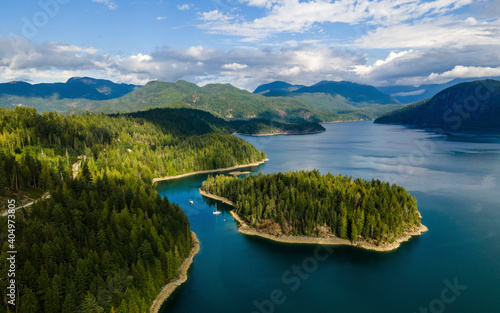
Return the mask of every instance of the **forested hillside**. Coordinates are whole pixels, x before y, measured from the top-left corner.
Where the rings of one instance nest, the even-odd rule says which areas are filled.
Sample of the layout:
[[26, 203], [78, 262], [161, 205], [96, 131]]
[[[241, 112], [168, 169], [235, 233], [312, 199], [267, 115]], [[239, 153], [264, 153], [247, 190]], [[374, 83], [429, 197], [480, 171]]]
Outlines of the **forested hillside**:
[[203, 110], [227, 121], [261, 119], [290, 123], [313, 122], [326, 122], [373, 119], [385, 113], [403, 107], [396, 100], [382, 93], [372, 86], [362, 85], [349, 82], [321, 82], [312, 86], [292, 85], [282, 82], [277, 82], [260, 86], [256, 89], [260, 94], [252, 93], [228, 84], [209, 84], [202, 87], [186, 81], [168, 82], [152, 81], [141, 87], [132, 85], [116, 84], [109, 81], [86, 78], [72, 78], [65, 83], [43, 84], [32, 85], [24, 82], [16, 82], [0, 84], [0, 107], [34, 107], [40, 112], [51, 111], [77, 113], [88, 111], [106, 113], [114, 113], [133, 112], [150, 108], [183, 106]]
[[337, 237], [354, 241], [362, 240], [379, 244], [394, 242], [406, 232], [420, 228], [420, 217], [415, 199], [402, 187], [381, 182], [377, 180], [367, 181], [339, 175], [335, 176], [331, 174], [321, 175], [318, 170], [310, 171], [291, 172], [253, 176], [247, 176], [243, 179], [220, 175], [210, 178], [202, 184], [202, 191], [226, 198], [234, 202], [236, 212], [254, 227], [262, 231], [276, 235], [284, 234], [286, 235], [320, 237], [333, 235]]
[[238, 120], [229, 122], [221, 118], [216, 117], [209, 113], [204, 111], [188, 108], [153, 108], [145, 110], [131, 113], [124, 113], [123, 116], [144, 118], [156, 124], [161, 126], [164, 130], [173, 134], [184, 134], [199, 135], [212, 132], [231, 133], [237, 133], [247, 135], [260, 135], [264, 134], [268, 135], [277, 134], [307, 134], [325, 131], [324, 127], [317, 123], [313, 122], [291, 123], [287, 123], [262, 119]]
[[[67, 173], [63, 181], [55, 180], [50, 199], [35, 203], [28, 213], [25, 209], [16, 214], [16, 257], [18, 296], [18, 312], [148, 312], [152, 302], [165, 284], [177, 276], [177, 270], [191, 250], [192, 244], [188, 219], [179, 207], [161, 198], [151, 186], [143, 183], [133, 183], [123, 175], [115, 173], [92, 176], [85, 165], [81, 175], [75, 180]], [[1, 277], [6, 277], [7, 244], [3, 244], [1, 256]], [[5, 218], [1, 218], [0, 232], [5, 238], [8, 233]], [[6, 313], [6, 298], [2, 297], [1, 311]], [[3, 294], [7, 286], [6, 279], [0, 282]], [[7, 243], [6, 238], [1, 241]]]
[[337, 121], [370, 120], [390, 111], [403, 107], [396, 99], [380, 91], [376, 87], [345, 81], [323, 81], [311, 86], [295, 85], [277, 81], [272, 83], [261, 85], [253, 92], [268, 97], [285, 97], [306, 103], [310, 109], [316, 112], [321, 112], [317, 116], [320, 120], [328, 122]]
[[[32, 197], [48, 191], [52, 197], [37, 202], [28, 209], [20, 209], [16, 215], [17, 270], [20, 312], [148, 312], [151, 303], [161, 287], [176, 275], [178, 267], [189, 252], [192, 245], [188, 220], [181, 209], [158, 196], [151, 183], [153, 177], [173, 175], [199, 170], [224, 167], [259, 161], [266, 156], [243, 140], [222, 132], [182, 131], [183, 121], [170, 128], [145, 118], [100, 115], [66, 116], [54, 113], [38, 114], [33, 108], [0, 109], [0, 199], [6, 200], [24, 195]], [[6, 277], [7, 221], [3, 216], [0, 220], [2, 247], [1, 277]], [[1, 298], [0, 312], [7, 312], [6, 280], [0, 280]]]
[[289, 122], [306, 120], [319, 121], [315, 116], [321, 113], [317, 111], [311, 111], [307, 104], [292, 99], [282, 98], [267, 98], [235, 87], [229, 84], [210, 84], [203, 87], [184, 81], [172, 83], [157, 81], [151, 81], [143, 87], [120, 98], [104, 101], [94, 102], [92, 106], [93, 110], [106, 113], [135, 111], [153, 107], [163, 106], [180, 102], [185, 103], [191, 107], [209, 112], [218, 117], [230, 120], [261, 118], [270, 119], [278, 119]]
[[463, 83], [448, 88], [440, 92], [430, 99], [412, 104], [402, 109], [391, 112], [376, 119], [374, 123], [389, 124], [404, 124], [427, 128], [440, 128], [444, 130], [462, 131], [475, 130], [500, 130], [500, 81], [489, 79]]
[[[334, 81], [327, 84], [318, 84], [312, 87], [292, 86], [285, 83], [269, 84], [268, 88], [281, 88], [276, 96], [270, 97], [268, 92], [257, 94], [239, 89], [229, 84], [209, 84], [203, 87], [184, 81], [173, 83], [154, 81], [120, 98], [105, 101], [93, 102], [88, 108], [102, 112], [121, 112], [134, 111], [151, 107], [175, 105], [181, 102], [191, 107], [209, 112], [216, 116], [230, 121], [239, 120], [264, 119], [282, 122], [294, 123], [307, 121], [312, 122], [327, 122], [349, 120], [372, 119], [392, 110], [403, 107], [397, 101], [381, 93], [373, 87], [344, 82], [339, 87]], [[302, 93], [294, 89], [301, 87]], [[283, 88], [290, 90], [285, 92]], [[334, 89], [330, 88], [333, 83]]]

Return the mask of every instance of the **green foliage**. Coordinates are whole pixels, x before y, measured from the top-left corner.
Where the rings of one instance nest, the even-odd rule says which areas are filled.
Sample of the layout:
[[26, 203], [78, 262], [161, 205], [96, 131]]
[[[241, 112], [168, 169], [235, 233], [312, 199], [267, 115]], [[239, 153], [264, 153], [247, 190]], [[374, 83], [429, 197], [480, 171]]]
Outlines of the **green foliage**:
[[[270, 93], [264, 93], [266, 96], [239, 89], [229, 84], [209, 84], [203, 87], [181, 80], [175, 83], [153, 81], [119, 98], [114, 97], [120, 93], [113, 94], [112, 99], [100, 101], [78, 98], [73, 94], [68, 98], [60, 98], [58, 94], [42, 96], [35, 94], [22, 96], [7, 94], [0, 97], [0, 107], [12, 107], [20, 105], [27, 107], [35, 107], [39, 112], [50, 111], [80, 113], [87, 111], [107, 113], [132, 112], [155, 107], [186, 108], [194, 108], [209, 112], [217, 117], [232, 121], [237, 120], [263, 119], [289, 123], [312, 122], [326, 122], [373, 119], [385, 113], [403, 106], [387, 96], [379, 92], [373, 87], [343, 82], [335, 90], [324, 89], [324, 84], [313, 88], [308, 86], [304, 92], [282, 92], [279, 97], [268, 97]], [[126, 89], [134, 86], [121, 86]], [[79, 91], [67, 90], [71, 93]], [[330, 84], [339, 84], [334, 82]]]
[[[73, 115], [69, 116], [53, 113], [38, 114], [33, 108], [0, 109], [0, 199], [9, 199], [11, 195], [35, 190], [40, 192], [49, 191], [51, 197], [37, 202], [28, 209], [18, 210], [16, 216], [16, 236], [19, 300], [21, 312], [146, 312], [162, 286], [177, 276], [179, 267], [191, 250], [192, 241], [187, 218], [181, 209], [158, 195], [151, 182], [154, 177], [180, 174], [192, 171], [232, 166], [262, 160], [265, 155], [243, 140], [230, 135], [218, 119], [205, 113], [198, 120], [206, 124], [188, 123], [197, 113], [174, 111], [176, 123], [162, 120], [162, 111], [138, 114], [141, 116]], [[7, 265], [7, 245], [3, 244], [0, 253], [0, 276], [6, 277]], [[7, 312], [6, 280], [0, 280], [1, 296], [0, 312]], [[7, 223], [3, 216], [0, 220], [0, 238], [6, 244]], [[187, 125], [191, 125], [195, 128], [182, 131]]]
[[392, 103], [382, 104], [369, 101], [356, 102], [334, 93], [334, 95], [325, 93], [316, 92], [314, 93], [300, 93], [296, 94], [292, 93], [287, 96], [307, 103], [311, 109], [317, 112], [315, 116], [322, 121], [329, 122], [365, 120], [371, 120], [388, 112], [404, 107], [404, 104]]
[[[19, 304], [29, 312], [109, 312], [112, 307], [119, 307], [123, 299], [128, 303], [135, 296], [141, 299], [140, 312], [147, 312], [151, 303], [163, 285], [176, 276], [178, 266], [190, 252], [192, 241], [187, 217], [179, 207], [160, 197], [151, 185], [140, 182], [133, 184], [127, 183], [121, 177], [104, 178], [99, 175], [88, 184], [83, 176], [63, 182], [50, 192], [52, 198], [34, 203], [30, 213], [16, 214], [16, 244], [19, 248], [16, 256], [17, 276], [23, 281], [18, 285], [21, 296]], [[6, 241], [7, 230], [5, 218], [1, 218], [0, 230], [2, 241]], [[6, 274], [6, 245], [1, 251], [2, 276]]]
[[[205, 112], [180, 109], [159, 109], [137, 113], [138, 118], [132, 116], [83, 115], [64, 116], [53, 113], [44, 113], [40, 115], [33, 109], [23, 108], [0, 109], [0, 172], [0, 197], [7, 191], [17, 192], [30, 189], [48, 190], [55, 180], [72, 175], [72, 164], [78, 161], [78, 156], [84, 155], [87, 161], [82, 165], [94, 173], [98, 168], [111, 169], [126, 175], [131, 179], [141, 178], [150, 181], [155, 177], [180, 174], [193, 171], [231, 166], [259, 161], [264, 158], [263, 154], [246, 142], [229, 134], [231, 126]], [[167, 115], [172, 116], [176, 121], [171, 123]]]
[[193, 108], [209, 112], [215, 116], [229, 120], [246, 120], [255, 118], [276, 119], [283, 121], [294, 121], [299, 120], [320, 121], [313, 116], [319, 112], [312, 112], [304, 102], [289, 98], [269, 98], [239, 89], [229, 84], [210, 84], [203, 87], [184, 81], [172, 83], [153, 81], [143, 87], [120, 98], [105, 101], [93, 102], [93, 107], [100, 112], [110, 113], [135, 111], [152, 107], [178, 105], [179, 101], [187, 104]]
[[322, 176], [318, 170], [270, 174], [238, 178], [221, 175], [210, 177], [203, 183], [202, 190], [228, 199], [236, 203], [236, 212], [257, 228], [270, 232], [292, 235], [320, 236], [331, 235], [350, 240], [363, 240], [379, 243], [392, 242], [405, 232], [420, 226], [420, 216], [417, 210], [416, 200], [402, 187], [381, 182], [377, 180], [367, 181], [345, 176], [328, 174]]
[[213, 132], [232, 133], [234, 130], [229, 123], [222, 119], [218, 118], [207, 112], [189, 108], [152, 108], [146, 110], [125, 114], [124, 116], [136, 118], [142, 118], [161, 126], [164, 132], [170, 133], [177, 136], [182, 135], [200, 135]]
[[397, 100], [381, 92], [373, 86], [363, 85], [344, 81], [340, 82], [324, 81], [312, 86], [291, 85], [284, 82], [275, 82], [259, 86], [254, 92], [261, 94], [267, 97], [286, 97], [305, 102], [308, 106], [310, 110], [314, 110], [316, 118], [326, 122], [339, 121], [366, 120], [373, 119], [392, 110], [398, 109], [404, 106], [397, 102]]

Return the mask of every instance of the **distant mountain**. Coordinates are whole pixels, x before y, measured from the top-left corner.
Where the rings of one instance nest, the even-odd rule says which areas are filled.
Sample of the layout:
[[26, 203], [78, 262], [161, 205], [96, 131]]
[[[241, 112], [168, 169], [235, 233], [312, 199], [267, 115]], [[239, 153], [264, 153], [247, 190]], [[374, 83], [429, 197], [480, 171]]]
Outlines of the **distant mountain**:
[[383, 93], [373, 86], [354, 83], [346, 81], [322, 81], [311, 86], [292, 85], [281, 81], [277, 81], [275, 82], [259, 86], [253, 93], [259, 93], [265, 96], [275, 96], [275, 94], [279, 94], [279, 96], [296, 96], [301, 94], [322, 93], [334, 96], [338, 95], [344, 98], [351, 103], [358, 103], [363, 102], [367, 103], [388, 104], [398, 104], [397, 100], [388, 95]]
[[[210, 84], [203, 87], [184, 81], [173, 83], [154, 81], [120, 98], [104, 101], [95, 102], [91, 104], [92, 109], [106, 113], [134, 111], [157, 106], [168, 106], [172, 103], [182, 102], [194, 108], [210, 112], [216, 116], [229, 120], [236, 120], [265, 119], [291, 123], [302, 122], [326, 122], [356, 120], [371, 120], [387, 112], [403, 107], [397, 101], [379, 92], [374, 87], [359, 85], [359, 89], [364, 91], [363, 96], [366, 101], [360, 102], [351, 101], [338, 94], [321, 92], [316, 92], [312, 89], [306, 89], [300, 93], [296, 92], [304, 88], [298, 85], [292, 85], [282, 82], [271, 83], [260, 88], [263, 94], [255, 94], [235, 87], [229, 84]], [[285, 96], [266, 97], [267, 91], [280, 91], [288, 94]], [[319, 84], [312, 87], [324, 90], [328, 89], [329, 84]], [[391, 102], [388, 104], [381, 104], [371, 101], [371, 95], [378, 101]], [[353, 83], [344, 83], [345, 89], [352, 88]], [[354, 96], [354, 90], [349, 97], [359, 100], [362, 96]]]
[[339, 82], [329, 81], [323, 81], [308, 87], [303, 87], [292, 92], [293, 94], [314, 93], [324, 93], [332, 95], [339, 95], [345, 98], [351, 102], [355, 102], [357, 103], [361, 102], [383, 104], [395, 104], [399, 102], [388, 95], [383, 93], [373, 86], [344, 81]]
[[269, 97], [281, 96], [285, 96], [289, 93], [306, 86], [302, 85], [294, 85], [284, 82], [280, 81], [276, 81], [271, 83], [261, 85], [257, 87], [254, 91], [254, 93], [260, 94]]
[[[402, 103], [410, 103], [417, 102], [432, 98], [435, 95], [441, 91], [447, 88], [463, 82], [471, 82], [477, 80], [477, 78], [466, 78], [462, 79], [455, 79], [449, 82], [441, 84], [428, 84], [417, 86], [396, 86], [376, 87], [381, 91], [385, 93], [390, 95]], [[491, 77], [488, 79], [495, 79], [499, 81], [500, 77]]]
[[0, 84], [0, 96], [38, 97], [43, 98], [72, 99], [105, 100], [120, 97], [136, 89], [141, 86], [126, 84], [117, 84], [107, 80], [97, 79], [86, 77], [74, 77], [69, 79], [66, 83], [49, 83], [31, 84], [24, 82], [12, 82]]
[[372, 86], [359, 84], [345, 81], [338, 82], [328, 81], [323, 81], [311, 86], [293, 85], [285, 82], [278, 81], [262, 85], [256, 88], [254, 92], [267, 97], [283, 97], [290, 98], [304, 102], [311, 108], [323, 112], [328, 112], [328, 118], [322, 121], [335, 121], [368, 120], [373, 119], [383, 114], [404, 107], [397, 100], [381, 92], [376, 88]]
[[65, 83], [51, 83], [31, 84], [24, 82], [12, 82], [0, 84], [0, 107], [10, 107], [19, 106], [32, 107], [40, 112], [49, 111], [64, 112], [77, 109], [90, 110], [94, 107], [91, 105], [91, 101], [111, 99], [120, 97], [140, 87], [140, 86], [128, 84], [117, 84], [108, 80], [97, 79], [86, 77], [75, 77], [70, 79]]
[[411, 104], [404, 108], [384, 115], [376, 119], [374, 123], [393, 124], [405, 124], [428, 128], [441, 128], [447, 130], [451, 130], [458, 131], [470, 129], [489, 129], [500, 130], [500, 81], [489, 79], [463, 83], [450, 87], [440, 92], [430, 99]]
[[[263, 85], [260, 90], [263, 95], [249, 92], [235, 87], [229, 84], [209, 84], [202, 87], [186, 81], [171, 82], [153, 81], [141, 87], [133, 85], [115, 84], [113, 82], [85, 77], [83, 78], [73, 78], [64, 83], [33, 85], [19, 82], [0, 84], [0, 107], [26, 106], [36, 108], [39, 112], [48, 111], [79, 113], [85, 111], [108, 113], [132, 112], [155, 107], [185, 107], [203, 110], [228, 121], [262, 119], [290, 123], [313, 122], [327, 122], [361, 120], [371, 120], [383, 114], [402, 107], [397, 101], [380, 92], [375, 87], [345, 82], [322, 82], [309, 87], [279, 82]], [[273, 93], [281, 93], [285, 96], [268, 96]]]
[[138, 89], [120, 98], [92, 103], [92, 109], [103, 113], [130, 112], [152, 107], [167, 106], [181, 102], [192, 108], [203, 110], [211, 113], [216, 116], [229, 120], [236, 120], [241, 119], [246, 120], [258, 118], [279, 120], [289, 122], [311, 121], [315, 122], [324, 121], [328, 116], [299, 100], [281, 97], [269, 98], [240, 89], [228, 84], [210, 84], [203, 87], [182, 80], [175, 83], [157, 81], [153, 81]]

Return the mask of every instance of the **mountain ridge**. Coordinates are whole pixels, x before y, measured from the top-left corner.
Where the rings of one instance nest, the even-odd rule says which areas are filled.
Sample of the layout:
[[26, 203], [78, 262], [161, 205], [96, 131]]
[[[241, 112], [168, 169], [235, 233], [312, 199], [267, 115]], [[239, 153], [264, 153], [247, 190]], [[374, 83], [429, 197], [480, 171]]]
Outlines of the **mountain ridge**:
[[294, 85], [281, 81], [277, 81], [261, 85], [256, 88], [254, 92], [268, 97], [277, 96], [281, 96], [290, 97], [306, 93], [324, 93], [332, 95], [332, 96], [339, 95], [352, 102], [365, 102], [383, 104], [395, 104], [399, 103], [396, 99], [382, 92], [375, 87], [370, 85], [360, 84], [348, 81], [332, 81], [324, 80], [310, 86]]
[[[208, 84], [202, 87], [184, 80], [174, 82], [152, 81], [141, 87], [133, 85], [124, 85], [128, 88], [120, 94], [112, 93], [111, 87], [121, 86], [105, 80], [98, 80], [87, 77], [70, 78], [66, 83], [34, 85], [26, 83], [10, 83], [11, 95], [0, 95], [0, 107], [23, 106], [33, 107], [40, 111], [53, 111], [65, 113], [81, 113], [87, 111], [106, 113], [131, 112], [152, 107], [179, 106], [189, 107], [206, 111], [226, 120], [238, 120], [265, 119], [289, 123], [310, 122], [323, 122], [369, 120], [403, 106], [388, 96], [379, 92], [374, 87], [347, 82], [334, 82], [324, 81], [312, 86], [293, 85], [280, 81], [269, 86], [280, 89], [285, 96], [276, 96], [272, 97], [254, 93], [234, 87], [230, 84]], [[65, 93], [54, 93], [53, 88], [65, 88], [70, 90]], [[42, 88], [42, 92], [31, 92], [33, 88]], [[19, 90], [12, 92], [14, 84]], [[363, 89], [363, 92], [356, 92], [357, 88]]]
[[54, 97], [58, 99], [76, 99], [99, 100], [103, 100], [120, 97], [138, 88], [138, 85], [126, 84], [118, 84], [108, 80], [91, 78], [92, 77], [73, 77], [68, 79], [65, 83], [46, 83], [32, 84], [20, 81], [14, 81], [0, 84], [0, 94], [14, 96], [49, 98]]
[[408, 105], [407, 107], [386, 114], [376, 119], [374, 122], [384, 124], [403, 124], [426, 128], [437, 127], [447, 130], [462, 131], [470, 129], [500, 130], [500, 81], [496, 80], [488, 79], [461, 83], [448, 88], [440, 92], [430, 99]]

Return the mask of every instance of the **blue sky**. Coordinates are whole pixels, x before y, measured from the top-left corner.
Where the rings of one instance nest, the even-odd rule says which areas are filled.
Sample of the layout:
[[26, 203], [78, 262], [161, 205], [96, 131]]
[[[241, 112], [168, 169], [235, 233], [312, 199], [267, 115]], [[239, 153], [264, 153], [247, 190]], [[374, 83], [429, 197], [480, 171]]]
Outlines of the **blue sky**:
[[59, 0], [3, 0], [0, 4], [0, 82], [22, 80], [36, 83], [64, 81], [73, 76], [89, 76], [108, 79], [118, 82], [143, 84], [151, 80], [175, 81], [182, 79], [202, 85], [214, 82], [228, 82], [238, 87], [252, 90], [260, 84], [278, 80], [299, 84], [312, 84], [322, 80], [347, 80], [379, 86], [394, 85], [441, 83], [457, 78], [500, 76], [500, 0], [374, 0], [368, 1], [336, 0], [225, 0], [193, 1]]

